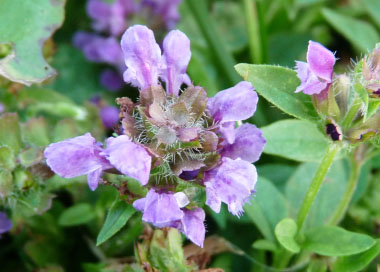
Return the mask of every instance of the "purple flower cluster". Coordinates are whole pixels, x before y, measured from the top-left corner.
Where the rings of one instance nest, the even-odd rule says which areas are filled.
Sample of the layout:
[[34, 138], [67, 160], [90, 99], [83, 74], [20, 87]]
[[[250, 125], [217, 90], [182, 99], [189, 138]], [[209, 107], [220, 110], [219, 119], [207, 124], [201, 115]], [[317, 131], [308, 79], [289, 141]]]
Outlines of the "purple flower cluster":
[[[244, 81], [231, 88], [222, 91], [212, 98], [207, 98], [206, 92], [200, 86], [193, 86], [186, 72], [191, 57], [190, 42], [184, 33], [174, 29], [163, 40], [163, 55], [155, 39], [153, 32], [145, 26], [135, 25], [127, 30], [120, 41], [127, 69], [124, 74], [125, 81], [140, 89], [140, 98], [136, 104], [126, 97], [116, 99], [121, 111], [120, 135], [108, 138], [104, 147], [89, 134], [52, 144], [45, 149], [46, 162], [54, 172], [63, 177], [71, 177], [87, 175], [90, 188], [94, 191], [100, 182], [103, 171], [113, 170], [137, 180], [149, 189], [147, 196], [133, 201], [133, 206], [143, 213], [143, 220], [159, 227], [174, 227], [181, 231], [193, 242], [199, 246], [203, 246], [205, 231], [204, 221], [205, 213], [191, 194], [177, 185], [185, 183], [196, 188], [204, 188], [206, 195], [206, 204], [218, 214], [222, 201], [227, 205], [230, 212], [238, 217], [243, 211], [243, 207], [253, 194], [257, 180], [256, 169], [252, 163], [258, 160], [263, 150], [265, 143], [262, 133], [256, 126], [247, 123], [236, 128], [236, 122], [248, 119], [254, 114], [258, 100], [258, 96], [249, 82]], [[188, 86], [185, 90], [180, 89], [184, 83]]]
[[298, 77], [301, 81], [301, 85], [297, 86], [296, 92], [302, 91], [308, 95], [318, 95], [323, 96], [328, 90], [332, 82], [333, 70], [335, 63], [336, 59], [333, 53], [322, 45], [318, 43], [310, 40], [307, 53], [307, 62], [296, 61], [296, 69]]
[[100, 81], [102, 85], [111, 91], [118, 91], [122, 86], [122, 81], [121, 76], [125, 67], [122, 61], [122, 52], [119, 44], [120, 36], [128, 26], [128, 22], [132, 20], [134, 15], [142, 15], [146, 14], [147, 20], [156, 25], [162, 25], [170, 29], [174, 27], [179, 19], [178, 6], [182, 0], [143, 0], [138, 3], [133, 0], [115, 0], [112, 2], [104, 0], [88, 0], [86, 8], [88, 14], [92, 21], [91, 25], [95, 33], [80, 31], [76, 33], [73, 39], [74, 46], [81, 50], [89, 61], [109, 64], [114, 69], [107, 69], [101, 74]]

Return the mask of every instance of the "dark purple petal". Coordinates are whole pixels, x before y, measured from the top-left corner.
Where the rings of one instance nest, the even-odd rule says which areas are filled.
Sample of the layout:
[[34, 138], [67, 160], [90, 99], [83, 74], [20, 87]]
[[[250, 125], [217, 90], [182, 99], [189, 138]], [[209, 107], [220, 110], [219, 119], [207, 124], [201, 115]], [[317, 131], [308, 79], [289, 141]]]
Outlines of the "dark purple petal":
[[5, 212], [0, 212], [0, 234], [2, 234], [9, 231], [12, 227], [12, 223], [8, 218]]
[[319, 43], [313, 41], [309, 41], [307, 56], [307, 61], [309, 65], [311, 71], [318, 77], [331, 84], [333, 69], [336, 60], [334, 54], [329, 50]]
[[166, 82], [166, 86], [167, 94], [172, 95], [178, 96], [181, 84], [185, 82], [187, 78], [186, 76], [186, 72], [191, 56], [190, 45], [190, 41], [185, 34], [178, 30], [173, 30], [166, 36], [163, 42], [163, 48], [164, 52], [162, 60], [162, 67], [160, 70], [161, 78]]
[[208, 108], [211, 114], [216, 121], [224, 122], [233, 121], [238, 121], [247, 119], [253, 115], [256, 110], [256, 106], [258, 101], [258, 97], [253, 87], [250, 83], [246, 81], [242, 81], [235, 86], [231, 88], [222, 91], [216, 94], [214, 98], [210, 98], [208, 101]]
[[136, 200], [133, 204], [134, 207], [140, 211], [143, 206], [143, 215], [142, 219], [146, 222], [149, 222], [156, 226], [161, 227], [166, 226], [174, 221], [181, 220], [184, 215], [183, 211], [181, 210], [176, 198], [173, 193], [169, 192], [157, 192], [152, 188], [147, 194], [144, 200]]
[[103, 108], [100, 110], [100, 116], [104, 126], [109, 129], [114, 127], [119, 121], [119, 109], [116, 107], [112, 106], [108, 106]]
[[224, 157], [221, 164], [217, 167], [209, 171], [205, 172], [204, 179], [204, 183], [206, 187], [206, 198], [207, 196], [206, 204], [210, 206], [217, 214], [220, 210], [220, 205], [222, 201], [228, 205], [228, 210], [233, 214], [239, 216], [243, 211], [243, 205], [250, 197], [254, 189], [257, 179], [257, 174], [256, 169], [253, 165], [246, 161], [238, 159], [234, 160]]
[[258, 160], [264, 148], [266, 141], [262, 135], [262, 131], [255, 126], [251, 124], [244, 124], [236, 129], [235, 140], [233, 144], [226, 144], [223, 148], [221, 155], [233, 159], [240, 158], [251, 163], [252, 163]]
[[145, 26], [139, 25], [134, 25], [136, 26], [129, 27], [122, 37], [121, 46], [124, 54], [124, 58], [127, 69], [124, 74], [124, 80], [129, 83], [143, 90], [151, 86], [158, 84], [158, 72], [161, 61], [161, 51], [155, 40], [153, 32]]
[[100, 83], [106, 88], [111, 91], [117, 91], [122, 88], [124, 83], [122, 77], [119, 73], [115, 71], [110, 69], [107, 69], [103, 71], [100, 76]]
[[69, 139], [56, 143], [51, 144], [45, 149], [44, 154], [48, 166], [57, 174], [65, 178], [70, 178], [88, 174], [97, 170], [112, 168], [107, 159], [101, 155], [102, 149], [96, 144], [96, 139], [92, 137], [90, 133], [86, 133], [85, 135]]
[[122, 173], [139, 181], [142, 185], [146, 185], [148, 182], [150, 173], [151, 165], [151, 157], [145, 149], [144, 147], [136, 143], [134, 143], [125, 135], [121, 135], [116, 138], [110, 137], [107, 141], [107, 146], [105, 150], [107, 157], [111, 164]]
[[184, 210], [184, 216], [181, 221], [182, 225], [182, 229], [181, 230], [187, 237], [189, 239], [195, 244], [203, 248], [203, 243], [205, 238], [205, 234], [206, 230], [204, 224], [205, 217], [205, 213], [203, 209], [199, 208], [196, 208], [192, 210]]

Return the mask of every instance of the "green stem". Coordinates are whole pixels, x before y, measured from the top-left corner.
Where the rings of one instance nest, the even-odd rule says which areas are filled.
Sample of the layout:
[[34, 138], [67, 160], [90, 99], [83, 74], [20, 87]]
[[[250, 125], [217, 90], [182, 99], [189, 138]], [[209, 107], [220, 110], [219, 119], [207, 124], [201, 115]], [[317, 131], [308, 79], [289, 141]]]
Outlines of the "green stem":
[[346, 190], [340, 202], [338, 207], [335, 211], [329, 223], [331, 225], [336, 225], [340, 223], [344, 216], [348, 208], [354, 193], [356, 189], [360, 174], [362, 163], [355, 160], [355, 159], [353, 154], [350, 159], [350, 174]]
[[190, 9], [209, 47], [209, 50], [215, 54], [216, 59], [224, 73], [227, 77], [231, 84], [235, 84], [242, 80], [234, 70], [235, 61], [231, 53], [227, 49], [224, 42], [220, 39], [220, 35], [217, 34], [217, 30], [213, 22], [210, 18], [207, 8], [206, 1], [202, 0], [189, 0], [185, 1]]
[[300, 210], [297, 217], [297, 221], [298, 231], [301, 231], [309, 211], [319, 190], [326, 175], [332, 163], [335, 156], [338, 152], [341, 147], [337, 144], [330, 145], [319, 166], [314, 176], [306, 194], [304, 199]]
[[359, 111], [362, 105], [361, 99], [360, 98], [356, 98], [353, 103], [346, 115], [342, 123], [342, 126], [344, 130], [347, 130], [351, 124], [354, 119], [356, 115]]
[[263, 62], [263, 52], [261, 44], [260, 25], [258, 15], [257, 8], [255, 0], [243, 0], [243, 4], [246, 23], [248, 34], [250, 54], [252, 63], [259, 64]]

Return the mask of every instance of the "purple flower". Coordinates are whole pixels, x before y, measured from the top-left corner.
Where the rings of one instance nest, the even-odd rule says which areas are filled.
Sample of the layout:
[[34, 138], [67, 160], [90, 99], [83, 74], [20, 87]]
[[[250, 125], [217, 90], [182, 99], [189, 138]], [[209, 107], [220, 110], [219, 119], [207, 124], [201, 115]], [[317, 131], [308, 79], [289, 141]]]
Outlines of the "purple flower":
[[146, 5], [151, 6], [151, 7], [156, 14], [160, 15], [164, 22], [165, 22], [168, 29], [172, 29], [176, 25], [180, 18], [179, 12], [178, 11], [178, 7], [182, 0], [144, 0], [142, 5]]
[[332, 80], [333, 68], [336, 60], [334, 54], [329, 50], [317, 42], [309, 41], [307, 56], [307, 63], [299, 61], [296, 62], [296, 70], [298, 76], [301, 81], [301, 85], [298, 86], [295, 92], [299, 92], [302, 91], [306, 94], [310, 95], [319, 94], [330, 86]]
[[100, 110], [100, 116], [104, 126], [109, 129], [114, 127], [119, 121], [119, 109], [113, 106], [106, 106]]
[[145, 26], [140, 25], [136, 25], [132, 27], [129, 27], [122, 37], [121, 42], [121, 47], [124, 54], [124, 58], [127, 69], [124, 74], [124, 80], [129, 83], [143, 90], [147, 88], [158, 84], [158, 74], [161, 61], [161, 50], [155, 40], [153, 32]]
[[214, 120], [220, 123], [220, 131], [228, 143], [232, 144], [235, 139], [235, 121], [239, 121], [247, 119], [253, 115], [256, 110], [258, 99], [258, 97], [251, 83], [243, 81], [233, 87], [222, 91], [216, 94], [214, 98], [209, 98], [207, 106]]
[[12, 227], [12, 223], [8, 218], [5, 212], [0, 212], [0, 235], [9, 231]]
[[109, 162], [102, 153], [102, 148], [97, 144], [96, 139], [92, 137], [90, 133], [86, 133], [85, 135], [72, 138], [56, 143], [51, 144], [45, 149], [44, 154], [47, 160], [46, 161], [49, 167], [56, 173], [62, 177], [67, 178], [71, 178], [84, 175], [87, 175], [89, 186], [91, 190], [95, 190], [97, 187], [103, 170], [112, 168]]
[[145, 198], [138, 199], [132, 204], [135, 208], [143, 213], [143, 220], [147, 222], [151, 223], [157, 227], [174, 227], [183, 233], [194, 243], [203, 248], [203, 243], [205, 236], [205, 228], [204, 224], [205, 216], [203, 209], [197, 208], [190, 210], [184, 208], [189, 202], [187, 196], [181, 192], [175, 193], [162, 191], [157, 193], [155, 189], [151, 189], [147, 194]]
[[79, 31], [74, 35], [73, 42], [74, 46], [81, 50], [84, 54], [87, 59], [94, 62], [102, 63], [106, 63], [118, 66], [122, 66], [122, 53], [119, 42], [116, 38], [112, 37], [105, 38], [96, 34], [85, 32]]
[[139, 181], [142, 185], [146, 185], [148, 182], [150, 173], [151, 165], [151, 157], [142, 145], [133, 142], [125, 135], [121, 135], [116, 138], [110, 137], [107, 141], [107, 146], [104, 153], [111, 164], [118, 170], [122, 173]]
[[107, 3], [102, 0], [89, 0], [87, 3], [87, 12], [89, 16], [93, 19], [92, 27], [96, 30], [102, 32], [107, 32], [114, 36], [117, 36], [122, 33], [126, 29], [127, 25], [127, 18], [130, 13], [134, 12], [135, 8], [134, 0], [116, 0], [112, 3]]
[[166, 82], [167, 94], [178, 96], [179, 90], [182, 83], [190, 84], [190, 80], [186, 73], [187, 66], [190, 60], [191, 55], [190, 48], [190, 42], [185, 34], [177, 30], [173, 30], [165, 37], [163, 46], [164, 50], [164, 54], [162, 57], [160, 48], [156, 42], [152, 31], [146, 27], [141, 25], [136, 25], [127, 29], [121, 40], [121, 44], [127, 69], [124, 75], [124, 80], [129, 83], [137, 87], [141, 90], [157, 85], [159, 76]]
[[123, 80], [121, 75], [117, 72], [111, 69], [107, 69], [103, 71], [100, 76], [100, 83], [109, 90], [112, 91], [116, 91], [120, 90], [123, 86]]
[[163, 46], [164, 52], [162, 60], [161, 73], [161, 77], [166, 83], [166, 88], [169, 95], [173, 94], [177, 96], [179, 92], [181, 84], [184, 82], [188, 85], [192, 84], [186, 72], [191, 56], [190, 45], [190, 41], [185, 34], [178, 30], [173, 30], [166, 36], [163, 42]]
[[262, 131], [255, 126], [247, 123], [237, 128], [234, 133], [235, 135], [235, 140], [232, 144], [226, 143], [223, 147], [221, 152], [222, 156], [232, 158], [230, 159], [235, 159], [239, 158], [243, 160], [247, 161], [251, 163], [256, 162], [259, 158], [264, 148], [266, 141], [262, 135]]
[[243, 211], [243, 204], [247, 201], [254, 191], [255, 186], [257, 179], [257, 175], [256, 168], [249, 162], [239, 159], [233, 160], [224, 156], [220, 165], [209, 171], [205, 172], [204, 183], [206, 190], [206, 194], [207, 198], [206, 203], [213, 210], [218, 213], [219, 213], [222, 201], [228, 205], [228, 210], [233, 214], [239, 216]]
[[145, 198], [138, 199], [132, 204], [135, 208], [143, 213], [143, 220], [151, 223], [156, 226], [161, 227], [166, 226], [174, 221], [180, 220], [183, 218], [184, 214], [181, 208], [187, 205], [189, 202], [186, 196], [181, 192], [175, 194], [171, 192], [156, 192], [155, 189], [151, 189], [147, 194]]

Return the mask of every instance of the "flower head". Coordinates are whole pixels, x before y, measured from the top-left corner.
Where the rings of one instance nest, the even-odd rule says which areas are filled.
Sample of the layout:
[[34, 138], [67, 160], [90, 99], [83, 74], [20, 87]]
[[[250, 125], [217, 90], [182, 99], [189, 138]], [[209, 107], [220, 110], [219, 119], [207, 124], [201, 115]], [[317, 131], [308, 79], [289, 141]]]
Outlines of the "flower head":
[[[254, 114], [258, 99], [253, 87], [249, 82], [243, 81], [231, 88], [220, 92], [213, 98], [208, 98], [204, 88], [192, 85], [186, 73], [191, 54], [189, 41], [185, 34], [177, 30], [170, 32], [164, 40], [163, 55], [156, 42], [152, 31], [145, 26], [137, 25], [128, 29], [123, 36], [121, 43], [127, 70], [124, 74], [125, 81], [139, 88], [140, 94], [137, 104], [125, 97], [116, 99], [120, 109], [120, 127], [118, 136], [108, 138], [104, 148], [100, 148], [94, 155], [85, 157], [90, 161], [100, 159], [107, 164], [99, 164], [95, 167], [72, 173], [66, 158], [77, 157], [80, 146], [63, 151], [59, 143], [49, 146], [45, 153], [48, 163], [57, 174], [70, 176], [87, 174], [95, 169], [103, 170], [110, 166], [121, 173], [137, 180], [149, 189], [147, 196], [133, 201], [133, 206], [143, 213], [143, 220], [159, 227], [176, 227], [197, 245], [202, 246], [205, 234], [204, 220], [205, 214], [194, 197], [178, 185], [186, 183], [189, 188], [206, 191], [206, 204], [218, 213], [222, 202], [226, 203], [230, 212], [239, 216], [243, 211], [243, 205], [253, 195], [257, 178], [256, 169], [251, 163], [258, 160], [265, 144], [261, 131], [253, 125], [246, 124], [236, 128], [236, 121], [246, 120]], [[84, 154], [93, 147], [96, 141], [92, 141], [91, 148], [86, 145], [85, 152], [80, 150]], [[188, 86], [184, 89], [180, 89], [183, 82]], [[66, 146], [68, 141], [63, 141], [61, 145]]]
[[301, 81], [301, 85], [297, 87], [296, 92], [302, 91], [306, 94], [311, 95], [321, 94], [320, 93], [328, 88], [332, 82], [333, 68], [336, 60], [334, 54], [329, 50], [320, 44], [313, 41], [309, 41], [307, 56], [307, 63], [299, 61], [296, 62], [296, 69], [298, 77]]

